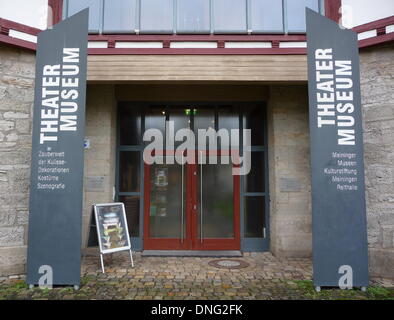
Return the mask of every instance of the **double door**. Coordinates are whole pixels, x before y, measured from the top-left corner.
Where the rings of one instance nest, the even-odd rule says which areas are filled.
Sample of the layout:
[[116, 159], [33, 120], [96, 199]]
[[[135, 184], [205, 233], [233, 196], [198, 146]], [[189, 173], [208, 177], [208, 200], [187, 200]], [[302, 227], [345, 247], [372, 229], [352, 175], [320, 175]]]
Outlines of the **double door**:
[[[240, 248], [239, 231], [239, 176], [232, 174], [232, 164], [188, 164], [159, 164], [145, 165], [145, 225], [144, 249], [171, 250], [236, 250]], [[196, 151], [196, 159], [202, 153]]]
[[[238, 175], [233, 175], [233, 163], [224, 164], [218, 159], [217, 164], [210, 164], [208, 160], [210, 153], [204, 150], [196, 150], [191, 153], [194, 160], [181, 164], [174, 161], [170, 164], [165, 160], [174, 155], [176, 151], [164, 150], [163, 155], [163, 164], [144, 164], [144, 250], [240, 250], [240, 183]], [[194, 123], [198, 122], [198, 112], [194, 116]], [[172, 118], [176, 121], [181, 119], [178, 114]], [[203, 157], [208, 161], [201, 161]], [[179, 127], [176, 122], [174, 127]], [[171, 121], [171, 112], [169, 117]]]

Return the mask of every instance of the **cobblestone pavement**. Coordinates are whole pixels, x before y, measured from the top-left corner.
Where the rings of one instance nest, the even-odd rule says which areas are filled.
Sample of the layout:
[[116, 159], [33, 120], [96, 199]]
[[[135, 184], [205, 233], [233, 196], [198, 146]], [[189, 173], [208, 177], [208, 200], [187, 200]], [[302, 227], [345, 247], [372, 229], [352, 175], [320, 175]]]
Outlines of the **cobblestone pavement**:
[[0, 280], [0, 299], [156, 299], [160, 300], [177, 299], [328, 299], [394, 299], [394, 281], [382, 279], [373, 279], [367, 291], [329, 289], [318, 293], [314, 291], [311, 279], [312, 275], [312, 268], [310, 259], [289, 259], [281, 260], [276, 258], [269, 253], [245, 253], [242, 258], [236, 258], [247, 262], [250, 266], [240, 269], [216, 268], [208, 264], [213, 258], [179, 257], [143, 257], [138, 253], [134, 254], [134, 268], [131, 267], [129, 257], [127, 252], [105, 256], [106, 274], [101, 273], [99, 257], [95, 255], [87, 255], [84, 259], [82, 269], [82, 284], [80, 289], [76, 291], [68, 287], [61, 287], [50, 290], [36, 288], [29, 290], [21, 277], [12, 277]]

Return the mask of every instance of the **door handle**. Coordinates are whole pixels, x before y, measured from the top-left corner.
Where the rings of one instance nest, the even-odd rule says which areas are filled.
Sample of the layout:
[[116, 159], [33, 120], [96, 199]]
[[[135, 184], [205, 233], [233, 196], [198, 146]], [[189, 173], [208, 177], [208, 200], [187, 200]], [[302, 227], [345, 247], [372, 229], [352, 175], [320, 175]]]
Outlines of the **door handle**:
[[182, 179], [181, 186], [182, 184], [181, 195], [181, 233], [181, 242], [183, 245], [184, 239], [184, 159], [182, 159], [181, 176], [181, 181]]
[[202, 195], [203, 190], [203, 186], [202, 169], [202, 151], [200, 151], [200, 243], [203, 243], [203, 193]]

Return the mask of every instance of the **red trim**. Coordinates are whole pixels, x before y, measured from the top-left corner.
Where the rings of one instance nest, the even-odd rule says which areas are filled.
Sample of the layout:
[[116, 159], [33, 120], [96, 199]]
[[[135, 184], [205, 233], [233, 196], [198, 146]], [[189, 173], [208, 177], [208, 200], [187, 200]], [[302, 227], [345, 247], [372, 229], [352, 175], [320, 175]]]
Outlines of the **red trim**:
[[12, 21], [5, 19], [0, 18], [0, 27], [3, 28], [12, 29], [18, 31], [23, 32], [28, 34], [37, 36], [41, 31], [41, 30], [36, 28], [25, 25]]
[[385, 27], [389, 25], [393, 25], [394, 23], [394, 15], [389, 17], [378, 20], [368, 23], [358, 26], [353, 28], [354, 31], [359, 33], [371, 30], [377, 29], [381, 27]]
[[52, 8], [52, 21], [53, 25], [59, 23], [62, 19], [63, 1], [64, 0], [48, 0], [48, 6]]
[[375, 37], [362, 40], [359, 41], [359, 47], [361, 48], [368, 47], [380, 44], [389, 42], [394, 41], [394, 32], [391, 33]]
[[274, 48], [260, 49], [256, 48], [250, 49], [193, 49], [190, 48], [180, 49], [162, 48], [164, 49], [156, 48], [138, 49], [108, 48], [96, 49], [98, 48], [92, 48], [88, 49], [88, 55], [257, 55], [266, 54], [273, 55], [283, 55], [281, 54], [290, 55], [306, 55], [306, 48]]
[[244, 42], [267, 41], [274, 41], [276, 40], [284, 42], [295, 41], [306, 41], [306, 34], [282, 35], [275, 34], [253, 35], [147, 35], [125, 34], [104, 34], [102, 35], [89, 35], [89, 41], [107, 41], [112, 40], [117, 42], [124, 41], [139, 41], [143, 42], [168, 41], [172, 42], [179, 41], [186, 41], [191, 42], [196, 41], [201, 42], [236, 41]]
[[338, 23], [341, 17], [340, 11], [341, 5], [341, 0], [325, 0], [324, 4], [325, 8], [325, 16]]
[[5, 43], [7, 44], [15, 47], [27, 49], [35, 51], [36, 49], [36, 44], [31, 42], [11, 37], [1, 34], [0, 35], [0, 44]]

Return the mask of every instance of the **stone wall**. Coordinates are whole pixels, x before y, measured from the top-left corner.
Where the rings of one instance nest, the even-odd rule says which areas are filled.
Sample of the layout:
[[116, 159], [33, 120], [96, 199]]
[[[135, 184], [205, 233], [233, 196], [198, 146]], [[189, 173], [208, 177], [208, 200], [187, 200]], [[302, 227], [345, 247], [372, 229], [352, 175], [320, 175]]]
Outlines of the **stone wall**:
[[87, 90], [86, 113], [86, 136], [90, 141], [90, 148], [85, 149], [84, 191], [83, 234], [83, 247], [85, 247], [87, 239], [91, 212], [92, 204], [97, 203], [107, 203], [113, 201], [113, 188], [115, 184], [116, 136], [116, 119], [117, 111], [113, 85], [97, 85], [88, 85]]
[[371, 274], [394, 278], [394, 45], [379, 47], [361, 50], [361, 87], [364, 121], [364, 140], [367, 212], [368, 228], [369, 256]]
[[269, 158], [270, 210], [270, 242], [271, 250], [276, 256], [291, 257], [311, 257], [312, 247], [311, 210], [310, 175], [308, 100], [307, 85], [298, 86], [271, 86], [268, 106]]
[[34, 91], [35, 54], [29, 51], [17, 49], [0, 45], [0, 275], [23, 273], [25, 268], [28, 215], [28, 192], [30, 172], [31, 140], [31, 122]]

